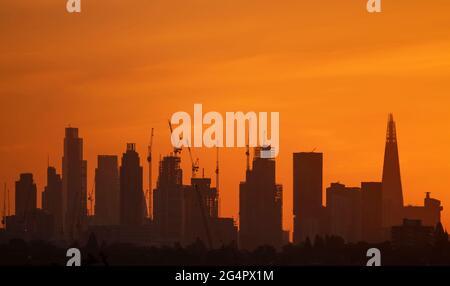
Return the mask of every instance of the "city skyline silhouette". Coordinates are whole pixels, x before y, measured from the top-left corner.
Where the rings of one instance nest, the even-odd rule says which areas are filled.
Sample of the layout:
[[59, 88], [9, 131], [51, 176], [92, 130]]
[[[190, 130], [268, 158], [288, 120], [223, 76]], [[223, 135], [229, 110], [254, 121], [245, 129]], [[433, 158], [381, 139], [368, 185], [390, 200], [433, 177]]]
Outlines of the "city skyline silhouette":
[[[396, 114], [400, 128], [399, 143], [405, 204], [420, 205], [428, 189], [446, 205], [450, 205], [448, 167], [450, 141], [446, 131], [450, 120], [447, 112], [449, 87], [448, 28], [450, 3], [437, 3], [423, 4], [397, 1], [388, 4], [386, 13], [370, 16], [359, 4], [327, 1], [327, 5], [304, 0], [287, 2], [282, 7], [270, 1], [252, 1], [231, 7], [221, 2], [200, 1], [195, 7], [179, 1], [177, 13], [164, 1], [109, 4], [107, 10], [101, 3], [85, 3], [88, 13], [69, 15], [54, 1], [26, 4], [5, 0], [3, 13], [15, 12], [14, 17], [3, 17], [5, 30], [1, 61], [3, 82], [0, 87], [1, 118], [0, 183], [6, 181], [11, 193], [18, 173], [32, 172], [40, 193], [46, 181], [45, 163], [48, 157], [60, 174], [63, 129], [70, 124], [79, 128], [86, 141], [85, 158], [92, 163], [100, 153], [121, 155], [125, 141], [135, 142], [138, 153], [145, 156], [151, 127], [155, 128], [154, 162], [171, 149], [167, 139], [167, 119], [175, 112], [182, 110], [190, 112], [194, 103], [202, 102], [206, 111], [279, 111], [281, 115], [281, 152], [277, 167], [277, 181], [285, 187], [284, 218], [292, 213], [291, 153], [316, 149], [324, 153], [324, 181], [327, 186], [337, 179], [350, 186], [357, 186], [360, 181], [380, 181], [381, 176], [384, 142], [380, 136], [386, 131], [383, 118], [391, 111]], [[237, 218], [238, 210], [236, 185], [246, 176], [234, 164], [243, 164], [241, 150], [225, 150], [224, 155], [223, 176], [230, 179], [222, 181], [222, 206], [227, 215]], [[209, 178], [215, 167], [215, 152], [211, 150], [195, 150]], [[88, 167], [88, 191], [92, 189], [94, 166]], [[283, 221], [284, 228], [293, 230], [292, 220]], [[189, 159], [183, 159], [182, 168], [190, 169]], [[449, 217], [444, 209], [444, 224], [450, 225]], [[40, 9], [47, 11], [49, 17], [41, 17]], [[144, 171], [144, 183], [148, 175]]]
[[[63, 177], [59, 175], [54, 167], [47, 166], [48, 183], [42, 195], [43, 209], [37, 207], [37, 189], [31, 173], [22, 173], [15, 185], [15, 213], [1, 218], [7, 229], [0, 231], [0, 247], [4, 249], [5, 255], [0, 264], [10, 265], [17, 264], [41, 265], [62, 263], [62, 257], [54, 256], [65, 246], [74, 245], [83, 249], [85, 265], [238, 265], [250, 263], [284, 265], [363, 265], [363, 251], [375, 246], [383, 250], [388, 265], [447, 265], [450, 260], [450, 245], [447, 232], [440, 221], [442, 208], [441, 202], [427, 193], [422, 206], [401, 206], [394, 209], [392, 200], [402, 196], [397, 139], [393, 115], [389, 113], [382, 182], [361, 182], [361, 187], [349, 187], [338, 182], [330, 185], [323, 194], [323, 153], [313, 152], [293, 153], [294, 202], [298, 202], [292, 217], [295, 226], [292, 243], [282, 225], [283, 186], [276, 182], [276, 162], [274, 158], [261, 157], [261, 152], [271, 146], [245, 148], [246, 176], [239, 186], [239, 226], [234, 219], [219, 215], [220, 186], [211, 187], [212, 179], [198, 174], [198, 161], [193, 160], [191, 148], [187, 150], [191, 158], [191, 181], [189, 185], [183, 184], [181, 164], [183, 148], [177, 148], [159, 159], [158, 177], [152, 199], [146, 200], [142, 175], [144, 171], [134, 143], [127, 143], [119, 165], [117, 156], [99, 154], [95, 179], [95, 192], [88, 192], [86, 186], [88, 162], [83, 157], [84, 139], [77, 128], [67, 127], [64, 140]], [[147, 259], [145, 255], [166, 255], [170, 253], [172, 257], [161, 260]], [[219, 183], [219, 149], [217, 149], [215, 183]], [[45, 257], [40, 254], [26, 254], [45, 247], [50, 253]], [[153, 216], [149, 215], [147, 202], [153, 202]], [[321, 202], [325, 194], [326, 206]], [[139, 247], [141, 255], [135, 256]], [[91, 209], [98, 204], [98, 210]], [[3, 212], [7, 209], [4, 201]]]
[[[42, 210], [38, 208], [37, 200], [38, 194], [32, 173], [21, 173], [14, 192], [15, 215], [10, 212], [10, 202], [3, 201], [3, 223], [8, 231], [20, 237], [20, 229], [32, 235], [31, 229], [40, 237], [57, 239], [69, 242], [78, 240], [89, 232], [97, 233], [96, 227], [103, 229], [122, 227], [139, 232], [141, 226], [148, 225], [148, 230], [157, 240], [148, 239], [147, 243], [188, 243], [200, 239], [211, 248], [235, 241], [242, 249], [254, 249], [265, 244], [278, 248], [290, 242], [289, 232], [283, 229], [283, 186], [276, 183], [276, 159], [259, 157], [265, 146], [253, 148], [253, 157], [248, 145], [245, 152], [246, 162], [246, 179], [239, 184], [239, 219], [219, 217], [220, 194], [219, 189], [219, 148], [217, 148], [215, 179], [216, 187], [211, 187], [212, 178], [206, 178], [203, 168], [201, 178], [197, 178], [199, 166], [199, 160], [194, 161], [191, 148], [187, 148], [192, 163], [191, 184], [184, 184], [181, 165], [183, 148], [173, 148], [173, 152], [160, 158], [156, 186], [147, 186], [147, 192], [143, 185], [143, 168], [134, 143], [127, 143], [119, 166], [117, 156], [98, 155], [94, 187], [91, 192], [87, 191], [87, 163], [83, 155], [83, 138], [79, 136], [78, 128], [68, 127], [65, 132], [62, 181], [54, 167], [47, 166], [47, 186], [42, 194]], [[411, 206], [403, 204], [396, 126], [393, 115], [389, 114], [387, 127], [382, 180], [378, 182], [361, 182], [361, 188], [346, 186], [340, 183], [331, 183], [324, 195], [323, 184], [323, 153], [313, 152], [293, 153], [294, 213], [286, 219], [292, 218], [294, 223], [293, 242], [298, 244], [318, 236], [336, 235], [348, 242], [377, 242], [388, 241], [394, 238], [394, 228], [407, 223], [406, 219], [417, 220], [419, 224], [432, 229], [441, 223], [442, 201], [432, 198], [427, 191], [423, 206]], [[44, 236], [40, 236], [40, 226], [45, 230], [54, 228]], [[135, 234], [142, 241], [146, 241], [146, 234]], [[9, 193], [5, 184], [4, 197]], [[153, 156], [150, 146], [148, 157]], [[46, 225], [52, 219], [54, 224]], [[327, 204], [322, 204], [324, 196]], [[150, 208], [154, 213], [147, 213]]]
[[[78, 247], [89, 253], [83, 264], [140, 264], [150, 255], [148, 263], [191, 264], [197, 259], [211, 266], [220, 261], [242, 265], [255, 263], [289, 265], [360, 265], [370, 247], [382, 250], [387, 265], [431, 265], [450, 264], [450, 244], [448, 240], [450, 193], [449, 159], [450, 51], [450, 1], [412, 2], [407, 0], [385, 1], [381, 13], [368, 13], [364, 2], [287, 0], [280, 4], [267, 0], [229, 1], [135, 0], [132, 4], [121, 1], [83, 1], [82, 13], [69, 13], [55, 0], [30, 1], [3, 0], [1, 5], [0, 88], [0, 250], [11, 256], [12, 263], [25, 264], [53, 263], [64, 247]], [[219, 119], [232, 112], [256, 113], [260, 124], [262, 114], [279, 115], [279, 126], [257, 131], [266, 135], [280, 134], [271, 146], [264, 146], [270, 136], [258, 139], [263, 145], [255, 148], [173, 148], [170, 138], [172, 129], [181, 130], [172, 119], [178, 115], [189, 117], [195, 127], [178, 138], [205, 146], [230, 136], [203, 137], [198, 131], [199, 113], [213, 115]], [[267, 151], [279, 153], [274, 160], [261, 155]], [[42, 247], [53, 262], [39, 254]], [[211, 130], [211, 124], [202, 124], [203, 131]]]

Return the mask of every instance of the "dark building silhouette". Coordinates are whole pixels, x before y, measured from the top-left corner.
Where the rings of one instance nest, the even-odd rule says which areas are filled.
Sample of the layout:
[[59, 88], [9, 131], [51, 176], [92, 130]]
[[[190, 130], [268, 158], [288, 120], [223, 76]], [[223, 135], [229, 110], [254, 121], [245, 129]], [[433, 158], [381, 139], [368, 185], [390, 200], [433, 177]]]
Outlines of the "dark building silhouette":
[[163, 240], [167, 242], [182, 242], [184, 231], [184, 187], [182, 184], [182, 170], [180, 166], [181, 158], [175, 155], [170, 155], [162, 158], [159, 163], [159, 173], [156, 188], [153, 193], [153, 210], [154, 222]]
[[185, 222], [184, 231], [184, 239], [185, 243], [190, 243], [198, 239], [203, 241], [208, 244], [212, 242], [212, 219], [218, 218], [218, 198], [217, 189], [211, 187], [211, 178], [191, 178], [191, 185], [185, 187], [184, 196], [184, 224]]
[[63, 193], [63, 230], [66, 237], [69, 241], [77, 239], [85, 229], [87, 225], [87, 178], [86, 174], [87, 170], [87, 162], [83, 158], [83, 139], [78, 136], [78, 128], [72, 128], [70, 127], [65, 129], [64, 148], [64, 155], [62, 159], [62, 171]]
[[37, 208], [37, 192], [36, 185], [33, 180], [33, 175], [29, 173], [25, 173], [20, 175], [19, 181], [16, 181], [16, 196], [15, 201], [16, 211], [15, 215], [6, 217], [5, 219], [7, 232], [13, 237], [29, 240], [38, 239], [50, 240], [54, 236], [53, 220], [53, 216], [47, 212]]
[[329, 233], [333, 235], [342, 237], [347, 242], [357, 242], [361, 240], [362, 234], [362, 200], [361, 189], [356, 187], [347, 187], [343, 184], [337, 183], [332, 183], [328, 189], [327, 187], [327, 209], [329, 217]]
[[382, 232], [382, 194], [381, 196], [382, 188], [382, 182], [361, 182], [362, 208], [362, 240], [367, 242], [374, 243], [383, 241]]
[[185, 186], [184, 191], [184, 244], [190, 244], [196, 241], [197, 239], [202, 241], [209, 247], [217, 248], [223, 245], [227, 245], [234, 241], [237, 242], [237, 229], [232, 218], [222, 218], [218, 216], [219, 195], [216, 188], [211, 188], [211, 178], [191, 178], [191, 186]]
[[403, 220], [403, 199], [398, 148], [397, 144], [396, 125], [392, 114], [389, 114], [387, 129], [385, 150], [382, 180], [382, 225], [385, 230], [389, 230], [392, 226], [396, 226], [401, 224]]
[[146, 209], [143, 188], [143, 169], [141, 165], [139, 156], [135, 149], [135, 143], [128, 143], [126, 151], [123, 155], [122, 158], [120, 170], [120, 224], [127, 226], [136, 226], [144, 224], [146, 216]]
[[293, 197], [294, 228], [293, 239], [294, 243], [301, 243], [308, 237], [312, 239], [323, 232], [324, 224], [324, 209], [322, 204], [323, 170], [323, 154], [312, 152], [293, 153]]
[[26, 240], [44, 240], [49, 241], [55, 237], [54, 228], [54, 220], [53, 216], [47, 212], [40, 209], [35, 208], [35, 209], [27, 213], [23, 216], [19, 215], [7, 216], [5, 220], [6, 220], [6, 230], [12, 238], [18, 238]]
[[430, 197], [430, 192], [427, 192], [425, 197], [423, 206], [404, 206], [404, 218], [416, 220], [420, 220], [424, 226], [429, 226], [433, 227], [440, 223], [441, 219], [441, 212], [443, 209], [439, 200]]
[[247, 249], [253, 249], [262, 245], [270, 245], [277, 248], [281, 246], [283, 238], [282, 221], [282, 186], [276, 184], [275, 177], [275, 160], [271, 158], [261, 158], [261, 148], [256, 147], [252, 167], [252, 169], [247, 169], [245, 182], [240, 182], [239, 213], [240, 217], [239, 244], [240, 248]]
[[61, 176], [57, 173], [55, 168], [49, 166], [47, 169], [47, 185], [44, 190], [42, 194], [42, 207], [44, 211], [52, 215], [53, 217], [55, 233], [57, 236], [61, 236], [63, 233], [63, 213], [62, 209], [63, 204], [62, 189], [62, 181]]
[[216, 218], [211, 218], [211, 223], [212, 247], [217, 248], [221, 247], [225, 245], [229, 245], [238, 241], [238, 229], [235, 222], [233, 218], [228, 218], [218, 217]]
[[391, 230], [392, 244], [394, 248], [401, 247], [410, 247], [415, 248], [426, 246], [432, 244], [433, 240], [434, 226], [424, 226], [420, 220], [416, 220], [404, 219], [402, 225], [392, 227]]
[[35, 211], [37, 207], [37, 192], [36, 185], [33, 180], [33, 175], [30, 173], [20, 174], [20, 179], [15, 182], [15, 212], [16, 216], [21, 217], [25, 217], [26, 215]]
[[103, 155], [99, 155], [97, 159], [98, 160], [97, 167], [95, 171], [95, 214], [94, 223], [97, 225], [119, 225], [120, 221], [119, 215], [120, 213], [120, 205], [119, 201], [120, 195], [120, 185], [118, 165], [118, 160], [117, 156]]

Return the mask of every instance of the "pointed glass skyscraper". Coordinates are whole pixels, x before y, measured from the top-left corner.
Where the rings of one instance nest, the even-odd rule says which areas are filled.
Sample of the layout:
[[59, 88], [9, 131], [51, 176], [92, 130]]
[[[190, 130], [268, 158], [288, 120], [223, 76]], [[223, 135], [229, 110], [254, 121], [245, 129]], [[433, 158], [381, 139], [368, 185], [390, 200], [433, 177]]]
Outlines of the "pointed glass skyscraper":
[[397, 141], [396, 130], [396, 125], [392, 114], [389, 114], [386, 141], [384, 161], [382, 180], [382, 224], [384, 228], [389, 228], [395, 225], [401, 225], [403, 217], [403, 199], [400, 169]]

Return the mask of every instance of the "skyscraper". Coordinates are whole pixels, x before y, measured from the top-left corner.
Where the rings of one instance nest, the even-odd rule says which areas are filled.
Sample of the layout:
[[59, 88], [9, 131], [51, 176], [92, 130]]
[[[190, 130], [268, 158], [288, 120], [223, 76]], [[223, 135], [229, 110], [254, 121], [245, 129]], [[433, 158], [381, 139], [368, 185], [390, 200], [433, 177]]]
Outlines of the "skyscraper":
[[126, 226], [135, 226], [142, 225], [146, 216], [146, 209], [143, 188], [143, 169], [140, 163], [139, 154], [136, 152], [134, 143], [128, 143], [126, 151], [122, 157], [120, 169], [120, 224]]
[[323, 154], [312, 152], [293, 153], [293, 194], [294, 232], [293, 237], [294, 243], [301, 243], [308, 237], [313, 240], [316, 235], [321, 234], [323, 228], [324, 210], [322, 203], [323, 171]]
[[118, 164], [118, 160], [117, 156], [99, 155], [98, 158], [98, 165], [95, 171], [95, 224], [100, 225], [119, 225], [119, 221], [120, 207], [119, 203], [120, 191], [120, 186]]
[[270, 245], [277, 248], [281, 246], [283, 237], [282, 222], [282, 186], [276, 184], [275, 177], [275, 160], [271, 158], [263, 158], [260, 156], [261, 148], [257, 147], [255, 150], [255, 155], [253, 160], [252, 169], [247, 169], [245, 182], [240, 182], [239, 205], [240, 228], [239, 233], [239, 248], [251, 250], [262, 245]]
[[70, 127], [65, 129], [64, 148], [64, 155], [62, 161], [63, 200], [63, 214], [64, 218], [63, 223], [63, 230], [66, 237], [69, 241], [79, 238], [87, 223], [87, 190], [86, 186], [87, 182], [86, 174], [87, 170], [87, 162], [83, 158], [83, 139], [78, 137], [78, 128], [72, 128]]
[[53, 216], [42, 210], [37, 208], [37, 190], [36, 185], [33, 180], [33, 175], [30, 173], [20, 174], [20, 179], [15, 184], [15, 202], [16, 214], [5, 218], [7, 231], [12, 234], [12, 237], [28, 239], [44, 240], [48, 240], [53, 237], [54, 231], [54, 227]]
[[15, 182], [15, 211], [17, 217], [24, 217], [28, 214], [32, 213], [36, 210], [37, 206], [37, 194], [36, 185], [33, 180], [33, 175], [30, 173], [24, 173], [20, 175], [20, 179]]
[[62, 235], [63, 216], [62, 209], [63, 202], [62, 193], [62, 181], [61, 176], [57, 173], [55, 168], [49, 166], [47, 169], [47, 185], [44, 190], [42, 194], [42, 204], [43, 210], [51, 214], [53, 218], [55, 234], [58, 235]]
[[153, 193], [154, 213], [154, 221], [164, 241], [172, 241], [181, 242], [183, 238], [184, 228], [184, 187], [182, 184], [182, 170], [180, 166], [181, 159], [178, 156], [172, 155], [163, 157], [159, 164], [159, 173], [157, 182], [157, 186]]
[[184, 241], [189, 244], [193, 242], [198, 238], [207, 244], [208, 243], [212, 244], [213, 236], [215, 236], [212, 231], [213, 220], [218, 218], [218, 198], [217, 189], [211, 187], [211, 178], [191, 178], [191, 186], [187, 186], [184, 192], [185, 224]]
[[385, 230], [385, 234], [390, 232], [390, 227], [397, 225], [401, 225], [403, 220], [403, 198], [400, 171], [399, 156], [398, 151], [396, 131], [396, 125], [392, 114], [389, 114], [387, 129], [385, 150], [382, 180], [382, 225]]
[[383, 238], [381, 230], [382, 230], [382, 182], [361, 182], [362, 208], [362, 235], [363, 241], [376, 243], [377, 242], [381, 242]]

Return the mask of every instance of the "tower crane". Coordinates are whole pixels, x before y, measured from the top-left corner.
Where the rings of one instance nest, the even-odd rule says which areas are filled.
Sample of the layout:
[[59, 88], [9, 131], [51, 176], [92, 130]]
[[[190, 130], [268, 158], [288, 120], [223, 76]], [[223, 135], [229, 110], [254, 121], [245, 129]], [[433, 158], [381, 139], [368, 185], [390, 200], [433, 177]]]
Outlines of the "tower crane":
[[246, 152], [245, 151], [246, 159], [246, 170], [249, 171], [250, 169], [250, 149], [249, 140], [250, 142], [249, 134], [249, 130], [247, 130], [247, 137]]
[[[204, 227], [206, 234], [208, 245], [211, 250], [212, 246], [212, 240], [208, 223], [208, 219], [206, 215], [206, 213], [204, 201], [202, 197], [201, 191], [198, 188], [198, 186], [194, 181], [192, 186], [195, 190], [195, 192], [197, 196], [199, 207]], [[197, 173], [199, 169], [199, 161], [198, 157], [195, 162], [192, 155], [192, 153], [189, 142], [187, 143], [192, 169], [192, 178], [195, 178]]]
[[219, 194], [220, 196], [219, 189], [219, 148], [217, 145], [216, 150], [216, 167], [215, 171], [216, 175], [216, 188], [217, 196], [218, 212], [219, 217], [220, 215], [220, 205]]
[[148, 218], [152, 219], [153, 215], [152, 208], [152, 147], [154, 134], [154, 130], [152, 127], [151, 132], [150, 141], [148, 147], [148, 154], [147, 159], [149, 167], [149, 175], [148, 173], [149, 179], [149, 183], [147, 191], [147, 206], [148, 210], [147, 211]]
[[88, 195], [88, 198], [87, 198], [89, 202], [90, 206], [90, 211], [89, 209], [90, 215], [91, 216], [95, 215], [94, 214], [94, 208], [93, 210], [94, 204], [94, 200], [95, 200], [94, 196], [95, 180], [94, 178], [94, 183], [92, 187], [91, 191]]
[[192, 178], [195, 178], [199, 169], [199, 161], [198, 157], [194, 162], [193, 158], [192, 153], [190, 146], [190, 144], [188, 144], [188, 149], [190, 157], [191, 162]]
[[3, 206], [3, 213], [2, 220], [2, 224], [6, 229], [6, 215], [7, 217], [6, 210], [6, 196], [7, 198], [6, 189], [6, 184], [5, 182], [4, 189]]
[[[11, 212], [10, 211], [10, 200], [9, 193], [9, 189], [8, 187], [6, 191], [7, 197], [7, 212], [6, 216], [9, 216]], [[6, 182], [5, 184], [5, 189], [6, 187]]]
[[[182, 149], [183, 148], [179, 147], [174, 146], [174, 155], [177, 156], [181, 154]], [[171, 135], [172, 137], [173, 130], [172, 125], [169, 119], [168, 122], [170, 130]], [[180, 134], [179, 140], [180, 138], [180, 142], [182, 140], [182, 136]]]

